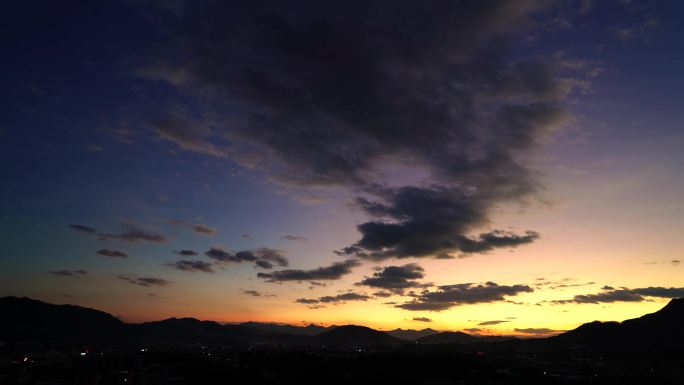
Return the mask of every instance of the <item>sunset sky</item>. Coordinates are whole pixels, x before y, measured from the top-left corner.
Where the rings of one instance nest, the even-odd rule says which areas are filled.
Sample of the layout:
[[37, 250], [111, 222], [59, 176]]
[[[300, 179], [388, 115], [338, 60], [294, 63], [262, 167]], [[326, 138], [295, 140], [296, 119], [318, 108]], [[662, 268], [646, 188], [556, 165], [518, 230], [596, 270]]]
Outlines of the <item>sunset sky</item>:
[[622, 320], [658, 310], [672, 298], [684, 297], [684, 91], [684, 4], [676, 1], [335, 1], [127, 1], [21, 2], [5, 7], [0, 28], [3, 112], [0, 117], [0, 294], [99, 308], [134, 323], [176, 316], [231, 322], [250, 321], [364, 325], [380, 329], [427, 327], [487, 334], [545, 335], [595, 320]]

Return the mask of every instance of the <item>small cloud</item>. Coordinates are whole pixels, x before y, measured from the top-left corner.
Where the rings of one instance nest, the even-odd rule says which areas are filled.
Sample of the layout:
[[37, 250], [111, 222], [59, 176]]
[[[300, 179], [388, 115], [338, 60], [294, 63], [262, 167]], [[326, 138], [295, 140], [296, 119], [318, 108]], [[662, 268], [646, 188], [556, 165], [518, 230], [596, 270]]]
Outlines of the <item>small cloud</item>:
[[84, 270], [58, 270], [54, 271], [50, 271], [49, 273], [54, 275], [63, 276], [82, 276], [87, 274], [88, 273]]
[[676, 266], [680, 264], [682, 262], [679, 260], [671, 260], [670, 262], [671, 264]]
[[483, 326], [496, 325], [498, 324], [510, 322], [511, 321], [505, 320], [493, 320], [489, 321], [486, 321], [478, 323], [479, 326]]
[[515, 328], [514, 331], [519, 333], [528, 334], [537, 334], [541, 335], [556, 334], [562, 332], [562, 331], [545, 328]]
[[465, 329], [464, 330], [471, 333], [476, 333], [482, 331], [482, 329], [478, 328], [467, 328]]
[[302, 236], [292, 235], [288, 235], [290, 234], [282, 236], [281, 235], [281, 240], [293, 241], [297, 241], [302, 242], [307, 241], [307, 238]]
[[276, 297], [276, 295], [274, 294], [267, 294], [260, 292], [256, 290], [242, 290], [242, 292], [243, 294], [252, 296], [257, 297]]
[[198, 254], [198, 253], [192, 250], [187, 249], [183, 249], [181, 250], [173, 251], [177, 254], [183, 256], [197, 256]]
[[74, 230], [91, 234], [95, 233], [96, 231], [95, 229], [84, 225], [78, 224], [70, 224], [69, 227]]
[[97, 254], [104, 256], [115, 258], [128, 258], [128, 255], [125, 253], [117, 250], [105, 249], [101, 249], [97, 251]]
[[213, 235], [216, 233], [216, 229], [215, 229], [203, 224], [195, 224], [193, 227], [194, 231], [201, 234], [208, 235]]
[[413, 318], [413, 321], [424, 322], [431, 322], [433, 321], [429, 318], [425, 317], [417, 317]]
[[247, 233], [243, 233], [242, 236], [243, 239], [249, 240], [253, 240], [253, 238], [251, 234]]
[[248, 295], [256, 297], [261, 297], [262, 294], [259, 292], [255, 290], [243, 290], [242, 293]]
[[103, 149], [101, 146], [94, 144], [87, 144], [89, 145], [84, 145], [83, 148], [84, 149], [92, 153], [98, 153], [103, 151]]

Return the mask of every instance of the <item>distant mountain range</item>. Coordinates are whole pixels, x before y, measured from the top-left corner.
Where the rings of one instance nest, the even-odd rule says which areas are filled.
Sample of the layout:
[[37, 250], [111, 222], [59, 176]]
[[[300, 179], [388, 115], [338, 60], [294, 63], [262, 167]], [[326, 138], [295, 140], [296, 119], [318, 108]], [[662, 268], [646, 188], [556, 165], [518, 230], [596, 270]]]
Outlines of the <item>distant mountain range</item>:
[[412, 341], [423, 346], [448, 344], [490, 349], [531, 351], [568, 350], [611, 350], [628, 351], [636, 349], [665, 350], [684, 350], [684, 299], [674, 299], [660, 311], [637, 318], [620, 322], [591, 322], [554, 337], [531, 339], [477, 336], [459, 332], [438, 332], [432, 329], [379, 331], [362, 326], [350, 325], [325, 327], [316, 325], [299, 326], [252, 322], [226, 325], [211, 321], [202, 321], [192, 318], [175, 318], [138, 324], [128, 324], [105, 312], [71, 305], [55, 305], [27, 298], [5, 297], [0, 299], [0, 342], [49, 345], [146, 344], [177, 346], [202, 344], [215, 345], [276, 344], [341, 347], [358, 346], [400, 346]]

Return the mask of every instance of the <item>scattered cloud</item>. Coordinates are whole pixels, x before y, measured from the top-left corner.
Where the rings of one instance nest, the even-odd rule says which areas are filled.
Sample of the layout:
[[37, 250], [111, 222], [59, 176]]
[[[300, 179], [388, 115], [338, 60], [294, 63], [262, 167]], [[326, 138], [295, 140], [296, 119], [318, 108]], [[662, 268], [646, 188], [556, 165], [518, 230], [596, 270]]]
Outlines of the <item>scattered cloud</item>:
[[671, 264], [676, 266], [680, 264], [682, 262], [679, 260], [671, 260], [670, 262]]
[[148, 277], [131, 277], [124, 275], [119, 275], [117, 278], [126, 282], [137, 285], [146, 287], [155, 286], [165, 286], [171, 283], [166, 280], [160, 278]]
[[505, 296], [514, 296], [522, 293], [533, 292], [532, 288], [526, 285], [515, 285], [511, 286], [499, 285], [493, 282], [488, 282], [484, 284], [475, 284], [469, 283], [438, 286], [438, 290], [434, 291], [430, 291], [426, 290], [415, 296], [413, 301], [396, 305], [396, 307], [413, 311], [441, 311], [456, 306], [468, 304], [486, 303], [502, 301], [506, 300]]
[[301, 298], [296, 300], [295, 302], [305, 304], [330, 303], [336, 304], [339, 303], [343, 303], [349, 301], [366, 301], [372, 298], [368, 295], [350, 292], [345, 293], [333, 296], [323, 296], [316, 299], [309, 299]]
[[257, 277], [266, 279], [269, 282], [300, 281], [306, 281], [335, 280], [339, 279], [343, 276], [350, 273], [352, 269], [360, 265], [359, 261], [352, 259], [351, 259], [340, 262], [335, 262], [328, 266], [318, 268], [310, 270], [300, 270], [292, 269], [276, 271], [269, 273], [258, 273]]
[[242, 236], [243, 239], [249, 240], [253, 240], [253, 236], [251, 234], [247, 233], [243, 233]]
[[638, 302], [645, 301], [646, 297], [661, 298], [677, 298], [684, 297], [684, 288], [678, 288], [672, 287], [668, 288], [662, 287], [651, 287], [631, 289], [625, 288], [615, 289], [610, 286], [604, 286], [601, 292], [593, 294], [584, 294], [575, 296], [571, 299], [550, 301], [551, 303], [558, 304], [578, 303], [579, 304], [594, 304], [620, 302]]
[[104, 256], [115, 258], [128, 258], [128, 255], [125, 253], [117, 250], [105, 249], [101, 249], [97, 251], [97, 254]]
[[253, 250], [237, 251], [239, 252], [226, 251], [218, 247], [213, 247], [204, 253], [207, 256], [217, 261], [225, 263], [231, 263], [252, 262], [258, 267], [266, 269], [270, 269], [277, 265], [283, 267], [288, 266], [289, 262], [287, 258], [282, 255], [282, 251], [268, 248], [260, 248]]
[[179, 270], [189, 272], [197, 272], [214, 273], [213, 264], [204, 261], [194, 260], [179, 260], [174, 262], [166, 263], [167, 266], [172, 267]]
[[132, 243], [136, 243], [141, 241], [145, 241], [155, 243], [163, 243], [167, 241], [167, 238], [159, 234], [147, 231], [131, 225], [122, 225], [124, 232], [120, 234], [106, 234], [98, 233], [97, 236], [99, 240], [117, 240]]
[[412, 319], [414, 320], [412, 321], [425, 322], [432, 322], [432, 319], [425, 317], [416, 317]]

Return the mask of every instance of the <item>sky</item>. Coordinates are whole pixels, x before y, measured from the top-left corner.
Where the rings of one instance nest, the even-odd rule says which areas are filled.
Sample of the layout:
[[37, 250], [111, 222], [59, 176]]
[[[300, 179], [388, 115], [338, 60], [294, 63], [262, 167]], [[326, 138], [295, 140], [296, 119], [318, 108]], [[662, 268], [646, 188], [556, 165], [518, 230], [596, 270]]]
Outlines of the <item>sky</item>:
[[657, 310], [673, 298], [684, 297], [684, 245], [680, 237], [684, 222], [684, 126], [684, 39], [681, 2], [629, 1], [332, 1], [130, 1], [19, 2], [5, 7], [1, 28], [0, 204], [0, 295], [26, 296], [54, 303], [70, 303], [104, 310], [130, 323], [185, 316], [224, 322], [254, 321], [328, 325], [359, 324], [381, 329], [429, 328], [485, 334], [545, 336], [595, 320], [624, 320]]

